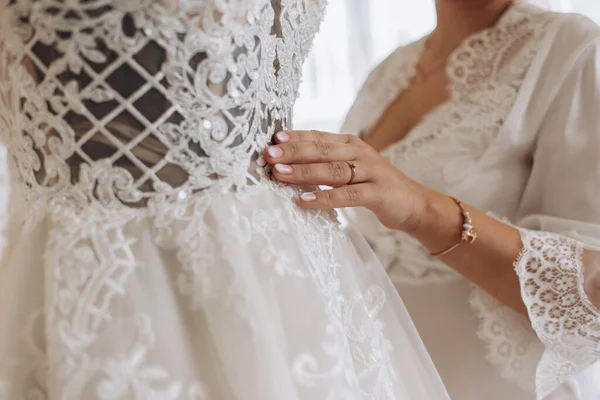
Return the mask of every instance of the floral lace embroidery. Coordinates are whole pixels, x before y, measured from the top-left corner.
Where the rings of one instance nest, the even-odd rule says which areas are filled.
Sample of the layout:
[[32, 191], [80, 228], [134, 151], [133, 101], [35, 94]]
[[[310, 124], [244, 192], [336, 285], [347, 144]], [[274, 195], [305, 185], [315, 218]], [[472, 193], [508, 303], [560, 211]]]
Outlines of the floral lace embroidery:
[[11, 133], [7, 142], [19, 168], [22, 181], [29, 189], [28, 200], [39, 219], [51, 198], [62, 195], [79, 205], [96, 201], [108, 207], [142, 207], [153, 201], [174, 201], [200, 191], [218, 192], [253, 184], [262, 176], [260, 153], [276, 130], [288, 125], [300, 78], [302, 64], [322, 18], [325, 0], [258, 0], [254, 1], [202, 2], [202, 13], [195, 13], [187, 7], [191, 2], [142, 0], [56, 3], [48, 0], [14, 0], [3, 11], [3, 40], [7, 42], [0, 53], [3, 64], [0, 116], [2, 131]]
[[[189, 382], [150, 362], [157, 340], [150, 317], [142, 313], [124, 317], [113, 314], [115, 304], [120, 308], [130, 303], [125, 285], [133, 274], [142, 274], [146, 267], [133, 256], [134, 238], [127, 233], [128, 225], [144, 219], [142, 213], [137, 217], [103, 208], [74, 212], [68, 204], [55, 209], [46, 266], [53, 285], [46, 311], [34, 314], [43, 322], [28, 325], [27, 334], [37, 339], [28, 341], [28, 352], [36, 355], [20, 362], [31, 362], [22, 371], [30, 371], [21, 390], [46, 396], [50, 394], [48, 381], [60, 386], [66, 399], [94, 396], [109, 399], [131, 398], [136, 399], [157, 398], [173, 400], [185, 399], [204, 400], [203, 382]], [[305, 211], [296, 208], [289, 198], [295, 191], [285, 189], [287, 208], [273, 212], [257, 206], [251, 219], [233, 216], [221, 227], [233, 233], [232, 243], [243, 247], [245, 238], [265, 237], [265, 260], [272, 260], [269, 248], [275, 248], [277, 237], [274, 233], [284, 229], [284, 219], [292, 219], [299, 243], [309, 261], [294, 270], [261, 261], [261, 265], [272, 269], [272, 274], [317, 282], [321, 293], [328, 301], [328, 325], [319, 354], [302, 352], [293, 358], [291, 368], [299, 385], [317, 387], [339, 375], [348, 384], [329, 388], [332, 398], [339, 398], [344, 393], [354, 393], [350, 388], [358, 384], [369, 398], [392, 399], [394, 375], [388, 364], [392, 348], [385, 334], [385, 327], [377, 317], [386, 300], [384, 291], [376, 286], [365, 288], [364, 292], [341, 290], [339, 273], [343, 273], [343, 266], [336, 263], [332, 255], [341, 232], [331, 213]], [[175, 248], [181, 267], [177, 283], [181, 294], [189, 299], [194, 312], [207, 307], [233, 323], [251, 337], [258, 329], [245, 307], [249, 306], [240, 277], [227, 263], [215, 260], [216, 252], [224, 252], [231, 243], [214, 241], [223, 236], [206, 224], [205, 215], [217, 197], [203, 196], [192, 201], [181, 202], [181, 208], [170, 207], [158, 215], [152, 224], [157, 228], [155, 241], [164, 249]], [[127, 350], [116, 355], [109, 352], [100, 357], [96, 349], [127, 325], [127, 331], [136, 333]], [[292, 257], [281, 249], [278, 254], [285, 260]], [[332, 361], [330, 365], [322, 365], [323, 356]], [[49, 375], [39, 373], [50, 364]], [[242, 198], [253, 195], [250, 191], [239, 194]]]
[[[525, 5], [514, 5], [501, 19], [496, 26], [477, 32], [463, 42], [449, 57], [447, 68], [448, 89], [451, 99], [429, 112], [417, 126], [402, 140], [386, 149], [382, 154], [410, 176], [418, 177], [425, 183], [441, 189], [464, 180], [498, 133], [512, 108], [529, 67], [539, 48], [538, 44], [545, 32], [543, 28], [551, 17], [536, 8]], [[414, 64], [418, 62], [421, 53], [415, 53], [414, 57], [405, 61]], [[427, 161], [416, 163], [409, 161], [416, 158]], [[453, 154], [449, 163], [445, 154]]]
[[515, 264], [516, 270], [520, 278], [522, 293], [534, 329], [546, 348], [538, 369], [536, 381], [538, 395], [541, 399], [552, 391], [569, 377], [600, 359], [600, 310], [591, 303], [584, 289], [583, 262], [583, 244], [573, 239], [550, 233], [521, 230], [524, 251]]

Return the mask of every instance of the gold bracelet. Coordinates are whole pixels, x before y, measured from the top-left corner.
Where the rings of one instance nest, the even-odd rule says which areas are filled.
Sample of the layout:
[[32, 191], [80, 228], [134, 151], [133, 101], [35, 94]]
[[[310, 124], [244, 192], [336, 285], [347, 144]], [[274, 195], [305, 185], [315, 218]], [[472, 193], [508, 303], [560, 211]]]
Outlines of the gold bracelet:
[[455, 249], [463, 243], [470, 244], [474, 243], [477, 238], [477, 234], [473, 226], [472, 220], [468, 211], [466, 211], [463, 205], [460, 201], [453, 197], [450, 198], [457, 204], [460, 209], [462, 216], [463, 220], [461, 237], [459, 242], [453, 245], [447, 249], [443, 251], [437, 253], [431, 254], [433, 257], [437, 257], [445, 255], [449, 253]]

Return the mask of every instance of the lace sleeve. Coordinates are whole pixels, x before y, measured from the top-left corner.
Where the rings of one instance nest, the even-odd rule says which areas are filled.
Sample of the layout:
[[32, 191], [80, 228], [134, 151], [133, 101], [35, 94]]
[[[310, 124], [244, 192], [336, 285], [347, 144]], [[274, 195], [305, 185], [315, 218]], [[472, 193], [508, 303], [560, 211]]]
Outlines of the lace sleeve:
[[546, 348], [537, 370], [536, 383], [538, 395], [543, 398], [568, 378], [580, 372], [600, 359], [600, 276], [597, 259], [599, 258], [595, 252], [585, 250], [583, 243], [564, 236], [543, 232], [521, 230], [524, 251], [514, 265], [520, 279], [522, 296], [528, 311], [533, 328]]
[[[545, 348], [536, 373], [537, 398], [543, 398], [568, 379], [578, 380], [584, 370], [600, 359], [600, 293], [598, 287], [598, 255], [588, 245], [597, 245], [600, 237], [600, 177], [600, 116], [598, 112], [600, 105], [600, 40], [595, 39], [578, 57], [562, 81], [557, 84], [556, 95], [545, 113], [538, 131], [533, 149], [533, 164], [515, 220], [522, 234], [523, 252], [515, 264], [520, 280], [523, 300], [528, 309], [532, 326]], [[562, 64], [557, 56], [545, 62]]]
[[600, 253], [592, 250], [591, 245], [600, 247], [600, 134], [600, 39], [595, 39], [574, 56], [565, 56], [569, 49], [577, 47], [581, 41], [576, 35], [578, 25], [570, 25], [561, 34], [561, 46], [552, 45], [553, 53], [544, 59], [543, 66], [560, 65], [563, 73], [558, 79], [544, 69], [533, 71], [528, 79], [534, 79], [533, 86], [552, 80], [548, 90], [536, 86], [534, 92], [545, 101], [525, 112], [521, 110], [519, 126], [535, 129], [536, 135], [531, 147], [530, 171], [517, 209], [510, 219], [521, 233], [524, 250], [514, 264], [521, 286], [521, 294], [529, 314], [529, 321], [504, 306], [478, 300], [486, 297], [476, 288], [472, 303], [482, 322], [480, 334], [488, 346], [488, 359], [533, 390], [534, 376], [537, 399], [556, 398], [556, 390], [567, 390], [567, 386], [582, 394], [558, 398], [597, 398], [597, 389], [590, 388], [599, 380], [595, 367], [588, 368], [600, 359]]
[[478, 335], [486, 344], [486, 359], [497, 367], [503, 377], [518, 384], [525, 390], [533, 392], [534, 388], [538, 399], [544, 399], [564, 382], [600, 360], [600, 252], [590, 250], [582, 241], [545, 231], [536, 231], [519, 228], [523, 244], [523, 251], [514, 264], [520, 281], [522, 298], [529, 312], [529, 320], [501, 303], [481, 289], [474, 286], [470, 304], [481, 320]]

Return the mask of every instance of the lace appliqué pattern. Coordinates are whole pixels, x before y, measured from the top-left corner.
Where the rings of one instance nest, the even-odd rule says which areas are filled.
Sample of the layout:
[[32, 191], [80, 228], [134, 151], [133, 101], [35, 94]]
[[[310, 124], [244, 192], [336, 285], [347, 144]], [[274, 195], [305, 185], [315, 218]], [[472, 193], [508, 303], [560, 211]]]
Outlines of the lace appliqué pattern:
[[109, 207], [142, 207], [153, 201], [171, 202], [200, 191], [221, 192], [255, 183], [263, 174], [259, 155], [276, 130], [288, 126], [300, 78], [302, 64], [322, 18], [325, 1], [266, 1], [203, 2], [201, 14], [188, 6], [194, 2], [141, 0], [56, 3], [45, 0], [34, 1], [18, 0], [8, 5], [2, 24], [8, 24], [2, 58], [7, 63], [2, 82], [4, 105], [0, 110], [3, 130], [15, 133], [8, 139], [23, 182], [29, 190], [28, 198], [39, 219], [50, 200], [60, 195], [79, 205], [97, 202]]
[[[34, 349], [38, 354], [26, 370], [31, 370], [22, 389], [30, 392], [35, 389], [43, 396], [50, 395], [47, 380], [59, 385], [65, 398], [96, 397], [111, 399], [129, 398], [136, 399], [157, 398], [173, 400], [187, 399], [202, 400], [212, 398], [206, 396], [203, 383], [173, 374], [159, 364], [152, 362], [157, 341], [152, 318], [143, 312], [121, 315], [114, 311], [131, 308], [127, 284], [134, 274], [143, 274], [147, 267], [135, 258], [135, 237], [128, 233], [128, 226], [146, 218], [101, 208], [83, 213], [75, 213], [67, 203], [64, 207], [56, 207], [53, 219], [56, 223], [46, 259], [52, 301], [40, 315], [43, 322], [30, 325], [31, 330], [46, 326], [40, 336], [29, 344], [44, 343]], [[344, 268], [333, 261], [332, 255], [341, 232], [331, 213], [306, 211], [296, 208], [290, 198], [295, 192], [287, 189], [286, 208], [275, 212], [257, 206], [250, 218], [233, 215], [222, 227], [235, 233], [231, 239], [238, 246], [244, 246], [244, 238], [261, 238], [266, 242], [262, 256], [272, 261], [271, 250], [277, 247], [277, 232], [293, 226], [307, 260], [291, 270], [275, 263], [260, 263], [272, 270], [271, 275], [317, 282], [319, 292], [327, 301], [328, 326], [320, 348], [298, 354], [289, 361], [298, 385], [317, 388], [337, 377], [346, 384], [329, 388], [332, 398], [353, 394], [358, 386], [368, 398], [393, 399], [393, 372], [388, 363], [393, 349], [385, 334], [385, 327], [377, 317], [386, 300], [384, 291], [375, 285], [360, 291], [343, 289], [339, 274]], [[182, 202], [180, 209], [170, 206], [154, 220], [153, 225], [157, 228], [154, 240], [164, 249], [174, 249], [181, 266], [174, 285], [187, 300], [191, 313], [208, 308], [252, 338], [257, 327], [250, 316], [244, 283], [234, 267], [218, 257], [232, 243], [216, 241], [222, 236], [208, 223], [211, 204], [219, 197], [203, 196], [192, 201]], [[98, 351], [125, 327], [130, 336], [119, 353], [99, 355]], [[291, 259], [293, 255], [280, 248], [279, 255], [284, 260]], [[47, 363], [52, 367], [48, 375], [39, 373]], [[248, 198], [257, 188], [238, 195]], [[316, 362], [323, 359], [330, 360], [330, 365]], [[28, 330], [28, 336], [41, 333]], [[246, 227], [234, 230], [231, 226]]]
[[515, 264], [516, 270], [520, 279], [523, 299], [528, 309], [533, 328], [546, 348], [539, 365], [536, 380], [538, 396], [542, 398], [551, 392], [565, 380], [600, 359], [600, 310], [590, 302], [584, 288], [583, 244], [573, 239], [551, 233], [521, 230], [521, 234], [524, 247], [522, 254]]
[[[60, 398], [100, 398], [111, 399], [130, 398], [134, 399], [157, 398], [172, 400], [204, 400], [201, 382], [185, 383], [176, 379], [164, 368], [149, 361], [156, 339], [152, 319], [142, 312], [132, 315], [113, 315], [114, 308], [129, 304], [126, 284], [132, 275], [143, 266], [135, 257], [131, 245], [136, 241], [125, 233], [125, 226], [133, 220], [128, 213], [118, 213], [101, 208], [81, 214], [74, 212], [68, 204], [54, 208], [55, 234], [50, 234], [46, 265], [52, 301], [45, 311], [47, 350], [44, 362], [48, 363], [49, 371], [47, 379], [61, 387]], [[103, 356], [99, 356], [99, 351], [113, 334], [128, 343], [121, 352], [108, 352]], [[129, 341], [123, 337], [123, 328], [132, 335]], [[43, 381], [40, 385], [40, 390], [49, 390]], [[81, 224], [82, 216], [86, 222]]]

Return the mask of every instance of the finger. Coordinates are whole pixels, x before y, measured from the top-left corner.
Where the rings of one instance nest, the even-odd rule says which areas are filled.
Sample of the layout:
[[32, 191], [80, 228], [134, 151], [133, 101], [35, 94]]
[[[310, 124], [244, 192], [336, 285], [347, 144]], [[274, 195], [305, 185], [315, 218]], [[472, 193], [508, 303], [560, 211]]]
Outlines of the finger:
[[299, 164], [318, 163], [340, 161], [353, 161], [356, 157], [357, 149], [351, 145], [333, 142], [317, 141], [306, 141], [302, 142], [291, 142], [268, 147], [265, 152], [265, 158], [268, 163], [273, 164]]
[[380, 199], [374, 185], [369, 183], [360, 183], [362, 184], [350, 185], [328, 190], [302, 193], [299, 200], [299, 205], [305, 208], [315, 208], [326, 209], [352, 207], [356, 207], [363, 206], [369, 208], [374, 207]]
[[329, 162], [327, 163], [305, 164], [288, 165], [282, 164], [276, 164], [273, 170], [273, 174], [276, 179], [281, 182], [296, 184], [317, 185], [323, 185], [337, 187], [348, 184], [352, 177], [352, 183], [360, 183], [369, 180], [366, 168], [361, 168], [355, 162], [354, 175], [353, 177], [351, 166], [346, 162]]
[[321, 141], [341, 143], [349, 143], [357, 137], [347, 134], [336, 134], [313, 130], [307, 131], [294, 131], [288, 130], [279, 132], [274, 135], [274, 142], [277, 143], [300, 142], [305, 141]]

